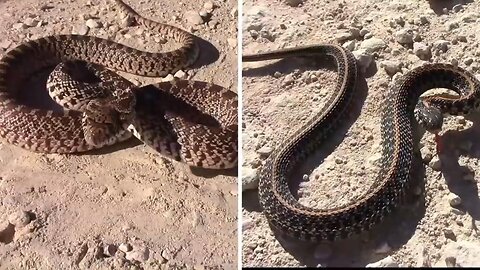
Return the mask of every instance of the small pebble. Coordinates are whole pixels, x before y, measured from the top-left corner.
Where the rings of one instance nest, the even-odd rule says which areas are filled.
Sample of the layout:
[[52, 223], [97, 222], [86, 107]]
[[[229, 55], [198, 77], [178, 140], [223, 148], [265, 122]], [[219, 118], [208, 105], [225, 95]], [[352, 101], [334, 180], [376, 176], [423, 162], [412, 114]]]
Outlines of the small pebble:
[[287, 5], [294, 7], [296, 7], [303, 3], [304, 0], [284, 0]]
[[438, 156], [434, 156], [431, 160], [429, 164], [429, 165], [432, 169], [436, 171], [440, 171], [441, 169], [441, 165], [442, 167], [441, 161]]
[[100, 28], [101, 26], [101, 24], [97, 21], [93, 19], [88, 19], [85, 24], [90, 28]]
[[450, 193], [448, 196], [448, 200], [451, 207], [456, 207], [460, 206], [462, 202], [461, 198], [457, 195], [453, 193]]
[[447, 267], [455, 267], [456, 265], [456, 258], [452, 256], [449, 256], [445, 258], [445, 263]]
[[178, 70], [174, 75], [174, 77], [183, 79], [186, 78], [186, 73], [182, 70]]
[[118, 250], [122, 251], [126, 253], [132, 250], [132, 246], [130, 244], [126, 243], [122, 243], [118, 248]]
[[242, 231], [245, 231], [250, 229], [254, 227], [254, 225], [255, 225], [253, 220], [249, 218], [246, 218], [242, 220]]
[[24, 211], [18, 210], [20, 211], [16, 211], [9, 215], [8, 219], [11, 224], [19, 228], [23, 227], [30, 223], [31, 219], [29, 213]]
[[202, 18], [199, 14], [198, 12], [194, 11], [187, 11], [185, 14], [186, 21], [190, 24], [193, 25], [199, 25], [204, 23], [202, 22], [204, 22]]
[[419, 42], [414, 42], [413, 45], [413, 51], [416, 56], [423, 60], [429, 60], [431, 56], [431, 47]]
[[451, 240], [456, 241], [456, 237], [455, 234], [452, 229], [448, 228], [444, 229], [444, 234], [446, 238]]
[[143, 246], [134, 246], [131, 251], [127, 252], [125, 258], [128, 260], [133, 261], [144, 262], [149, 259], [150, 252], [148, 248]]
[[410, 29], [402, 29], [398, 31], [397, 31], [394, 36], [396, 41], [401, 44], [411, 44], [413, 41], [413, 36], [414, 34], [412, 30]]

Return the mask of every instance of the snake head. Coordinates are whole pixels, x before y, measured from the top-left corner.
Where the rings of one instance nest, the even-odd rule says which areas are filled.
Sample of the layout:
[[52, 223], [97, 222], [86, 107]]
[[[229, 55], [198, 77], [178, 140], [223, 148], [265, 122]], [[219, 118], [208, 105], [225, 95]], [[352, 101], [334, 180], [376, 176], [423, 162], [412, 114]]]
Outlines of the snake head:
[[438, 108], [431, 106], [427, 106], [421, 101], [417, 106], [415, 110], [415, 117], [420, 125], [424, 127], [427, 131], [434, 134], [438, 134], [441, 130], [443, 125], [443, 118], [444, 120], [443, 113]]

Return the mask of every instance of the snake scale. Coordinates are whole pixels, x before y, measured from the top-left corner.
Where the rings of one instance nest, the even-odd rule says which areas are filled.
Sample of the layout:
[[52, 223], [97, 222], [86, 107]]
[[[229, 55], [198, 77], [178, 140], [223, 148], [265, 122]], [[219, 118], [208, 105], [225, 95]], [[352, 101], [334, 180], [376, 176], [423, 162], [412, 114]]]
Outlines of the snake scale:
[[[357, 63], [351, 52], [340, 46], [326, 44], [293, 48], [243, 56], [243, 62], [258, 61], [299, 56], [330, 56], [336, 62], [338, 75], [335, 91], [326, 103], [323, 109], [272, 152], [260, 172], [259, 199], [264, 213], [272, 227], [294, 238], [311, 241], [334, 240], [345, 238], [370, 229], [381, 221], [400, 204], [411, 182], [413, 147], [413, 122], [416, 118], [428, 131], [435, 131], [442, 127], [442, 114], [449, 114], [453, 115], [466, 114], [480, 106], [480, 82], [472, 75], [461, 68], [447, 64], [428, 64], [413, 69], [404, 75], [389, 88], [384, 100], [381, 119], [382, 155], [380, 172], [372, 185], [362, 197], [348, 205], [329, 209], [318, 209], [307, 207], [299, 203], [292, 194], [289, 188], [289, 179], [293, 169], [313, 152], [329, 139], [335, 129], [347, 114], [347, 105], [351, 102], [357, 79]], [[419, 104], [420, 95], [432, 88], [448, 88], [460, 94], [460, 98], [445, 98], [434, 96], [426, 98]]]
[[[199, 48], [194, 36], [179, 28], [144, 18], [121, 0], [114, 0], [120, 10], [145, 27], [179, 43], [179, 47], [172, 51], [159, 53], [145, 52], [109, 40], [91, 36], [71, 35], [55, 35], [25, 42], [6, 53], [0, 61], [0, 136], [10, 143], [36, 152], [53, 153], [69, 153], [82, 152], [112, 144], [128, 139], [131, 135], [127, 127], [138, 137], [163, 154], [193, 166], [218, 169], [235, 167], [237, 160], [237, 95], [219, 86], [203, 82], [178, 80], [145, 87], [137, 87], [101, 67], [148, 77], [161, 77], [190, 66], [198, 58]], [[29, 107], [19, 102], [17, 95], [23, 82], [42, 69], [56, 66], [49, 78], [49, 92], [53, 99], [66, 108], [60, 112]], [[75, 75], [68, 72], [83, 69], [100, 75], [100, 80], [89, 84], [72, 80]], [[187, 115], [210, 114], [214, 121], [207, 123], [196, 123], [184, 117], [187, 113], [182, 114], [182, 106], [191, 112]], [[169, 107], [160, 101], [148, 100], [145, 88], [159, 92], [153, 95], [170, 102]], [[109, 82], [106, 78], [115, 80]]]

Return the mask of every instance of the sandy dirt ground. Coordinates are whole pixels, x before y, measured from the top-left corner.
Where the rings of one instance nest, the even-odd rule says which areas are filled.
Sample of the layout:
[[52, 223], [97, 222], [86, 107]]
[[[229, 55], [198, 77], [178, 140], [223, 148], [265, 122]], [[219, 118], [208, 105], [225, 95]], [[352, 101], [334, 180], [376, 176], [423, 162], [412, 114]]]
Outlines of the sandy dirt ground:
[[[452, 265], [471, 266], [478, 265], [479, 227], [478, 160], [480, 149], [478, 143], [478, 115], [467, 117], [447, 117], [440, 140], [444, 146], [443, 153], [438, 156], [433, 134], [420, 134], [419, 157], [415, 159], [414, 178], [415, 182], [404, 205], [372, 231], [336, 243], [306, 243], [289, 239], [273, 233], [261, 211], [258, 200], [258, 175], [262, 164], [276, 146], [322, 108], [328, 96], [332, 94], [336, 79], [335, 65], [328, 62], [315, 63], [310, 59], [290, 59], [286, 61], [243, 63], [243, 113], [242, 136], [243, 144], [242, 179], [242, 263], [247, 266], [439, 266]], [[381, 155], [380, 138], [380, 103], [393, 78], [425, 62], [443, 62], [458, 65], [475, 74], [479, 73], [480, 39], [479, 16], [480, 6], [479, 2], [443, 1], [356, 1], [248, 0], [243, 3], [243, 53], [252, 53], [301, 45], [324, 43], [340, 44], [353, 51], [363, 72], [360, 81], [351, 115], [332, 143], [310, 158], [294, 175], [295, 179], [303, 179], [294, 184], [300, 202], [311, 207], [332, 208], [353, 202], [368, 190], [376, 176]]]
[[[237, 267], [237, 194], [236, 169], [225, 171], [194, 170], [183, 164], [163, 158], [137, 140], [133, 139], [119, 145], [91, 153], [79, 155], [37, 154], [0, 142], [0, 269], [171, 269], [177, 267], [181, 269], [232, 269]], [[103, 0], [81, 1], [66, 0], [36, 1], [0, 0], [0, 56], [24, 41], [49, 35], [78, 33], [107, 38], [147, 51], [162, 51], [171, 49], [176, 45], [140, 26], [128, 26], [112, 1]], [[137, 12], [148, 18], [182, 27], [204, 40], [199, 64], [192, 69], [176, 75], [217, 84], [237, 92], [237, 63], [236, 42], [237, 24], [237, 1], [128, 1]], [[137, 77], [129, 76], [135, 82], [143, 84], [151, 81]]]

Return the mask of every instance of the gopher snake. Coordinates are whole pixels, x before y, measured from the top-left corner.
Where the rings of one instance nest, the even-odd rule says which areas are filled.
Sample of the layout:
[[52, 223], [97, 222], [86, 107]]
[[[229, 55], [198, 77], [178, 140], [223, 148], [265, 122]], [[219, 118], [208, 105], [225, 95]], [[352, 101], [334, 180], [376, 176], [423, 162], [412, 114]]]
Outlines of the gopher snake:
[[[66, 107], [63, 112], [31, 108], [19, 103], [16, 96], [23, 81], [40, 70], [65, 62], [77, 60], [88, 62], [119, 71], [150, 77], [161, 77], [189, 66], [197, 59], [200, 50], [193, 35], [176, 27], [159, 23], [142, 17], [121, 0], [115, 0], [121, 11], [132, 17], [136, 22], [156, 32], [181, 44], [178, 49], [163, 53], [144, 52], [112, 41], [91, 36], [63, 35], [50, 36], [26, 42], [7, 52], [0, 61], [0, 136], [8, 142], [36, 152], [57, 153], [69, 153], [86, 151], [125, 140], [132, 135], [124, 127], [132, 117], [128, 112], [135, 104], [135, 98], [131, 96], [134, 89], [123, 89], [116, 94], [114, 84], [104, 88], [113, 90], [89, 106], [77, 106], [79, 102], [72, 84], [78, 83], [70, 81], [61, 81], [63, 92], [73, 96], [67, 101], [67, 96], [57, 93], [54, 99]], [[178, 99], [188, 106], [200, 105], [204, 107], [198, 109], [201, 113], [214, 112], [213, 119], [218, 120], [217, 126], [198, 126], [182, 118], [182, 115], [170, 115], [165, 111], [157, 111], [157, 115], [162, 114], [164, 119], [139, 120], [136, 128], [140, 137], [146, 139], [148, 144], [163, 153], [194, 166], [213, 168], [228, 168], [236, 166], [236, 147], [237, 99], [235, 94], [217, 86], [199, 82], [180, 81], [157, 85], [158, 89], [179, 106]], [[174, 129], [176, 133], [173, 140], [167, 140], [155, 132], [167, 128]], [[193, 89], [199, 87], [208, 93], [203, 93]], [[152, 122], [164, 122], [165, 127]], [[208, 95], [202, 101], [202, 94]]]
[[[352, 98], [356, 83], [357, 71], [356, 61], [351, 52], [337, 45], [321, 45], [317, 46], [301, 47], [243, 56], [243, 61], [256, 61], [308, 55], [327, 55], [333, 58], [337, 65], [338, 77], [336, 92], [327, 102], [324, 108], [270, 155], [260, 173], [259, 199], [265, 215], [273, 227], [288, 235], [299, 239], [313, 241], [342, 239], [368, 229], [379, 222], [401, 202], [410, 183], [413, 148], [412, 124], [415, 117], [414, 111], [421, 94], [432, 88], [449, 88], [463, 95], [458, 99], [448, 99], [437, 97], [426, 98], [423, 112], [419, 114], [428, 120], [435, 111], [425, 110], [433, 105], [440, 113], [456, 115], [468, 113], [471, 109], [479, 107], [480, 82], [461, 68], [446, 64], [431, 64], [418, 67], [407, 73], [389, 89], [383, 105], [381, 130], [382, 138], [382, 151], [381, 170], [374, 183], [364, 195], [349, 205], [330, 209], [314, 209], [300, 204], [294, 197], [289, 189], [288, 178], [297, 165], [329, 138], [333, 131], [347, 114], [346, 108]], [[436, 129], [441, 126], [441, 117], [434, 115], [433, 119], [426, 128]]]

